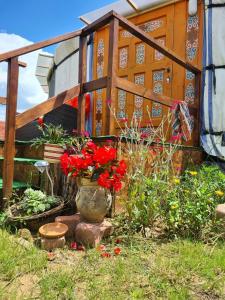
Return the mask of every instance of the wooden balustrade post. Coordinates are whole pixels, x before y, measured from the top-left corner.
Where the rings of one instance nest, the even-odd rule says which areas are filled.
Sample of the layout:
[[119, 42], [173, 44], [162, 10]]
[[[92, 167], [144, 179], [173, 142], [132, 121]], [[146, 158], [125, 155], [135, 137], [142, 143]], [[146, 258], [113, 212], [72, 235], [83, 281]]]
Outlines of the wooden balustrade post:
[[110, 111], [114, 111], [116, 106], [115, 104], [117, 96], [116, 80], [118, 67], [118, 41], [119, 27], [119, 23], [118, 19], [114, 18], [110, 21], [109, 30], [109, 41], [108, 62], [108, 75], [107, 73], [108, 78], [107, 87], [106, 98], [107, 102], [106, 107], [107, 107], [106, 116], [107, 123], [106, 124], [106, 134], [113, 135], [115, 134], [115, 122], [114, 117]]
[[8, 69], [7, 92], [6, 110], [5, 131], [5, 138], [4, 151], [3, 174], [3, 199], [7, 199], [11, 196], [12, 192], [14, 172], [14, 166], [15, 144], [15, 135], [16, 119], [17, 103], [18, 83], [19, 69], [18, 58], [16, 57], [10, 59], [8, 63]]
[[84, 132], [85, 130], [85, 98], [83, 85], [87, 80], [87, 36], [80, 36], [79, 53], [79, 78], [80, 90], [80, 94], [78, 98], [78, 106], [77, 123], [77, 127], [78, 133]]
[[195, 127], [193, 131], [193, 138], [194, 146], [200, 146], [200, 133], [201, 127], [200, 112], [202, 103], [201, 102], [201, 73], [197, 73], [196, 75], [195, 73], [195, 99], [196, 113], [195, 120], [197, 120], [196, 124], [194, 124]]

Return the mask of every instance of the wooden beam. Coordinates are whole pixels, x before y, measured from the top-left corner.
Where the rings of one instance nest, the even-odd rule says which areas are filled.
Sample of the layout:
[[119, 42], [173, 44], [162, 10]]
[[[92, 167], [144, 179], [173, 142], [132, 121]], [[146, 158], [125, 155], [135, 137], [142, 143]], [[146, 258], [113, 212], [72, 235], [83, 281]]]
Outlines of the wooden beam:
[[132, 23], [125, 18], [114, 12], [113, 14], [119, 21], [120, 26], [121, 26], [145, 43], [157, 50], [169, 58], [183, 67], [196, 74], [201, 72], [201, 71], [197, 66], [190, 64], [187, 60], [180, 57], [173, 51], [166, 47], [159, 44], [156, 40]]
[[7, 99], [6, 97], [0, 97], [0, 104], [5, 105], [6, 105]]
[[173, 103], [174, 105], [174, 101], [172, 98], [165, 96], [163, 96], [153, 93], [153, 91], [144, 87], [140, 85], [138, 85], [126, 79], [117, 77], [116, 80], [116, 87], [120, 89], [138, 96], [140, 96], [149, 100], [159, 103], [168, 107], [172, 107]]
[[100, 89], [105, 88], [107, 87], [108, 77], [106, 76], [89, 82], [83, 83], [83, 93], [86, 93], [94, 91]]
[[16, 117], [17, 103], [18, 83], [19, 69], [18, 58], [11, 58], [8, 63], [8, 69], [7, 92], [6, 110], [5, 133], [4, 155], [3, 168], [3, 199], [9, 199], [12, 194], [13, 181], [14, 173], [14, 167], [15, 145], [15, 133]]
[[85, 97], [83, 87], [83, 83], [85, 83], [87, 79], [87, 36], [80, 36], [79, 58], [79, 78], [78, 80], [81, 87], [80, 94], [78, 100], [78, 105], [77, 124], [77, 129], [79, 133], [84, 132], [85, 130]]
[[40, 49], [46, 47], [56, 44], [60, 42], [68, 40], [72, 38], [74, 38], [80, 35], [82, 31], [81, 30], [77, 30], [79, 31], [76, 31], [58, 36], [44, 41], [39, 42], [20, 48], [7, 52], [0, 54], [0, 62], [3, 61], [7, 60], [11, 58], [26, 54]]
[[111, 11], [109, 12], [95, 21], [91, 23], [92, 24], [86, 26], [82, 31], [82, 36], [85, 36], [90, 34], [94, 32], [108, 24], [113, 17], [114, 15], [114, 11]]
[[137, 12], [139, 12], [139, 10], [136, 4], [133, 0], [126, 0], [131, 7]]
[[19, 61], [18, 63], [20, 67], [24, 67], [23, 68], [27, 67], [27, 64], [24, 62]]
[[16, 127], [17, 129], [38, 118], [62, 105], [67, 102], [73, 98], [78, 96], [80, 92], [80, 85], [78, 85], [74, 87], [59, 94], [58, 95], [51, 98], [20, 114], [16, 116]]
[[106, 126], [106, 130], [105, 134], [108, 135], [114, 135], [115, 131], [115, 122], [114, 117], [111, 112], [110, 110], [114, 111], [115, 107], [115, 104], [118, 92], [116, 88], [116, 79], [118, 67], [118, 38], [119, 26], [119, 22], [117, 19], [113, 18], [110, 22], [109, 33], [109, 41], [108, 62], [108, 80], [107, 87], [106, 98], [108, 105], [106, 105], [106, 119], [107, 121]]

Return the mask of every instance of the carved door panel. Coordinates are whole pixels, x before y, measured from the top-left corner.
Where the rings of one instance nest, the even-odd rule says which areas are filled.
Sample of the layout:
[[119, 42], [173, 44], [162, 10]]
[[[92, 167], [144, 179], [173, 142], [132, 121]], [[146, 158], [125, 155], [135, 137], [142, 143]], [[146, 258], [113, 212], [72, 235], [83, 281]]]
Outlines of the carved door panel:
[[[171, 96], [172, 63], [163, 55], [133, 36], [125, 30], [120, 29], [119, 38], [119, 58], [118, 75], [129, 80], [153, 90], [157, 94]], [[157, 126], [168, 109], [161, 105], [134, 95], [119, 90], [116, 108], [118, 119], [128, 118], [130, 121], [133, 115], [142, 119], [143, 128], [150, 117], [154, 125]], [[146, 13], [130, 20], [144, 31], [148, 33], [162, 44], [171, 49], [173, 48], [173, 28], [174, 6], [170, 4], [170, 6]]]

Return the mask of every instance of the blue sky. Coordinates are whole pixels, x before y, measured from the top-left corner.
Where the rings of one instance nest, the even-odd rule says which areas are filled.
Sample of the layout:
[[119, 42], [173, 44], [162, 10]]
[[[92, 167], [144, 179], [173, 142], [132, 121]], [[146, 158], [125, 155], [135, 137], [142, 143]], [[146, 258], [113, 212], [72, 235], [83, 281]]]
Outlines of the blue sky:
[[[0, 53], [6, 52], [18, 48], [72, 31], [76, 30], [84, 26], [84, 23], [80, 21], [78, 17], [88, 12], [96, 9], [113, 2], [112, 0], [84, 0], [82, 1], [68, 0], [61, 1], [57, 0], [0, 0]], [[48, 95], [44, 93], [35, 75], [38, 55], [42, 50], [23, 56], [19, 59], [27, 63], [27, 68], [20, 68], [19, 79], [18, 102], [17, 111], [21, 112], [47, 99]], [[6, 63], [0, 63], [0, 96], [6, 97], [7, 66]], [[5, 107], [0, 104], [0, 120], [5, 120]], [[54, 52], [54, 47], [43, 48], [44, 51], [50, 52]]]
[[78, 29], [83, 26], [83, 22], [80, 21], [78, 17], [88, 12], [114, 2], [111, 0], [86, 0], [82, 1], [70, 0], [16, 0], [0, 0], [1, 13], [0, 14], [0, 32], [13, 33], [21, 36], [31, 41], [35, 42], [55, 36]]

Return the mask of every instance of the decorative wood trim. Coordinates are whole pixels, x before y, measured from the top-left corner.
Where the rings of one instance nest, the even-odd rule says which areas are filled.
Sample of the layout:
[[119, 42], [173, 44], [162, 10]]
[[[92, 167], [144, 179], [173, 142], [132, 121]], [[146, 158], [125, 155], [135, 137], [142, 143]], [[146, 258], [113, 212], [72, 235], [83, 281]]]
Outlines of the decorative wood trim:
[[53, 45], [60, 42], [68, 40], [76, 37], [81, 35], [82, 30], [77, 30], [79, 31], [76, 31], [62, 35], [43, 41], [27, 46], [20, 48], [1, 54], [0, 55], [0, 62], [3, 61], [7, 60], [11, 58], [16, 57], [35, 51], [40, 49], [46, 47]]
[[[110, 100], [110, 102], [106, 107], [106, 121], [107, 119], [106, 128], [106, 134], [113, 135], [115, 130], [115, 124], [114, 118], [111, 113], [109, 109], [114, 110], [116, 106], [117, 91], [115, 83], [116, 75], [117, 77], [118, 61], [118, 42], [119, 26], [119, 22], [117, 19], [113, 19], [110, 21], [109, 36], [109, 40], [108, 61], [108, 82], [107, 87], [106, 100]], [[110, 108], [107, 106], [110, 105]]]
[[201, 70], [196, 66], [188, 62], [174, 53], [174, 52], [166, 47], [159, 44], [156, 40], [140, 29], [135, 25], [123, 17], [114, 12], [114, 16], [119, 20], [119, 24], [125, 29], [145, 43], [157, 50], [166, 56], [180, 65], [196, 74], [201, 72]]
[[78, 80], [81, 87], [80, 94], [78, 100], [78, 105], [77, 124], [77, 128], [79, 133], [84, 132], [85, 130], [85, 97], [83, 89], [83, 83], [86, 82], [87, 78], [87, 36], [80, 36], [79, 56], [79, 75]]
[[15, 145], [15, 130], [16, 116], [17, 104], [18, 82], [19, 70], [18, 57], [9, 60], [8, 65], [7, 95], [6, 110], [5, 133], [4, 157], [3, 166], [3, 199], [7, 199], [11, 196], [12, 192], [14, 172], [14, 167]]
[[120, 89], [138, 96], [144, 97], [146, 99], [151, 100], [155, 102], [159, 103], [168, 107], [172, 107], [172, 106], [174, 102], [172, 98], [166, 96], [160, 95], [153, 93], [153, 91], [144, 87], [140, 85], [138, 85], [126, 79], [117, 77], [115, 81], [116, 87]]
[[17, 116], [16, 117], [16, 127], [17, 129], [38, 118], [62, 105], [70, 100], [75, 97], [79, 96], [80, 92], [80, 85], [76, 86], [63, 92], [58, 95], [51, 98], [22, 113]]

